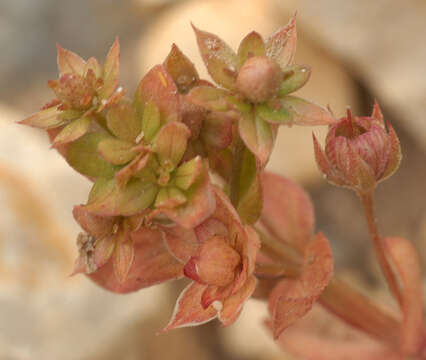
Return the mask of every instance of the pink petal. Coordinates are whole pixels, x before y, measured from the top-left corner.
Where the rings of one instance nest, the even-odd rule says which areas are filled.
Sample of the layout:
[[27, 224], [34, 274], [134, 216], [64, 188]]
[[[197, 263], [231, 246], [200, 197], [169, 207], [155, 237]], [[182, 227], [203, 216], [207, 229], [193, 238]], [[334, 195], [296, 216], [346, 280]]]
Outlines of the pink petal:
[[203, 285], [196, 283], [191, 283], [182, 292], [177, 300], [172, 318], [169, 323], [161, 332], [165, 332], [176, 328], [183, 327], [200, 325], [214, 319], [217, 315], [217, 311], [212, 305], [206, 309], [204, 309], [201, 304], [201, 296], [207, 285]]
[[264, 198], [262, 214], [260, 219], [263, 225], [274, 235], [282, 241], [291, 244], [302, 251], [312, 237], [314, 225], [314, 211], [312, 203], [309, 196], [301, 186], [294, 182], [281, 176], [267, 172], [263, 172]]
[[143, 227], [132, 234], [134, 253], [134, 261], [129, 271], [125, 282], [120, 283], [114, 273], [112, 260], [89, 276], [91, 279], [101, 286], [113, 292], [120, 293], [126, 293], [134, 291], [170, 280], [179, 278], [183, 276], [183, 265], [172, 256], [164, 245], [160, 231]]

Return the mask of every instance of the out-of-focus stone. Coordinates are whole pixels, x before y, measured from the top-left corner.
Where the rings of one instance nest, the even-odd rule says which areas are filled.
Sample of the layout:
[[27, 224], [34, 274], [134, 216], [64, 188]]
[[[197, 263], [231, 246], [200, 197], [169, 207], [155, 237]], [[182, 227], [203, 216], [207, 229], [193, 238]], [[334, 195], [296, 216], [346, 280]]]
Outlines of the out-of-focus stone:
[[[174, 41], [181, 49], [195, 64], [202, 77], [209, 78], [201, 59], [190, 23], [191, 21], [203, 30], [214, 32], [235, 49], [244, 36], [254, 29], [266, 37], [282, 26], [286, 24], [296, 8], [290, 11], [282, 11], [272, 2], [257, 0], [250, 1], [240, 0], [209, 0], [207, 1], [188, 1], [173, 7], [158, 18], [144, 34], [140, 42], [141, 76], [152, 66], [163, 61], [167, 55]], [[337, 61], [327, 55], [325, 51], [310, 40], [310, 34], [304, 29], [303, 24], [298, 24], [298, 49], [296, 57], [297, 62], [310, 64], [313, 68], [313, 73], [310, 81], [298, 94], [324, 106], [330, 104], [337, 117], [344, 113], [346, 106], [350, 105], [355, 112], [358, 110], [358, 100], [356, 87], [348, 74]], [[307, 183], [316, 181], [320, 176], [315, 164], [314, 159], [311, 133], [313, 128], [294, 127], [290, 128], [282, 127], [278, 136], [275, 150], [271, 158], [269, 167], [274, 171], [279, 172], [299, 181]], [[320, 135], [324, 135], [326, 128], [315, 128]]]

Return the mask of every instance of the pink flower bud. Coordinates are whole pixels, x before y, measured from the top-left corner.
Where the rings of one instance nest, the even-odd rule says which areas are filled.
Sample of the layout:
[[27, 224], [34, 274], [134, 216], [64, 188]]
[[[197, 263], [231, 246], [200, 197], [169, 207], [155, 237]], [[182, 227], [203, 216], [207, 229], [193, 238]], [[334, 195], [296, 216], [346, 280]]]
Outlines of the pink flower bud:
[[348, 115], [330, 127], [326, 140], [324, 153], [314, 135], [314, 145], [317, 164], [330, 182], [340, 186], [346, 186], [363, 193], [372, 190], [377, 183], [387, 178], [395, 172], [399, 165], [401, 154], [399, 140], [394, 130], [389, 123], [385, 124], [379, 105], [375, 103], [371, 117], [353, 117], [348, 109]]
[[237, 88], [249, 101], [256, 103], [267, 101], [277, 94], [281, 84], [283, 75], [282, 71], [278, 63], [265, 56], [255, 56], [248, 59], [244, 64], [240, 70], [237, 79]]

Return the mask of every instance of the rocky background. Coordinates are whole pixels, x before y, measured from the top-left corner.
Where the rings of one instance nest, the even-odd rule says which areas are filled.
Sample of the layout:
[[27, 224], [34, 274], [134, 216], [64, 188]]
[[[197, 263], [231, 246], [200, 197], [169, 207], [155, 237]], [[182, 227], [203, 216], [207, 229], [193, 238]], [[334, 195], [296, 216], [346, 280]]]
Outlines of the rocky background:
[[[16, 121], [35, 111], [51, 97], [45, 81], [56, 77], [56, 42], [86, 58], [93, 55], [103, 59], [115, 36], [119, 36], [122, 47], [121, 80], [131, 94], [145, 71], [163, 60], [174, 41], [194, 61], [203, 75], [203, 69], [189, 21], [203, 29], [214, 32], [235, 47], [245, 34], [254, 29], [267, 36], [285, 23], [294, 11], [298, 11], [298, 62], [313, 65], [313, 75], [309, 84], [303, 90], [305, 96], [323, 105], [329, 104], [336, 115], [343, 115], [348, 104], [357, 113], [369, 114], [374, 97], [382, 104], [385, 117], [393, 123], [401, 139], [404, 157], [400, 170], [376, 191], [380, 226], [384, 234], [404, 236], [416, 243], [426, 266], [426, 53], [426, 2], [419, 0], [342, 1], [338, 0], [124, 0], [120, 1], [108, 0], [0, 0], [0, 195], [2, 207], [0, 222], [0, 360], [219, 359], [230, 360], [249, 359], [291, 359], [271, 341], [262, 324], [267, 312], [263, 303], [251, 300], [237, 324], [225, 329], [214, 323], [201, 327], [179, 330], [160, 336], [154, 335], [167, 321], [182, 284], [160, 286], [124, 296], [109, 294], [82, 277], [69, 277], [76, 251], [74, 240], [79, 230], [72, 219], [71, 206], [85, 201], [90, 184], [72, 171], [54, 151], [50, 151], [47, 139], [41, 132], [16, 125]], [[269, 168], [303, 183], [310, 192], [316, 206], [317, 226], [331, 239], [338, 269], [373, 295], [393, 304], [381, 291], [383, 284], [374, 263], [359, 204], [353, 193], [325, 184], [313, 161], [311, 129], [299, 128], [282, 129]], [[324, 129], [315, 129], [315, 134], [324, 135]]]

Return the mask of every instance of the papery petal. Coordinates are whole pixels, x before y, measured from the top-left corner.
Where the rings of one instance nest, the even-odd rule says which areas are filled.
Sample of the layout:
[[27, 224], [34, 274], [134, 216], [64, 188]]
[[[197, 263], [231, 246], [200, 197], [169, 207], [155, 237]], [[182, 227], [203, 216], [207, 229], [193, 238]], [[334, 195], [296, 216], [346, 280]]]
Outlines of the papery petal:
[[262, 37], [258, 32], [253, 31], [246, 36], [241, 42], [239, 46], [238, 53], [238, 64], [240, 68], [249, 57], [256, 56], [265, 56], [266, 54], [265, 45]]
[[272, 318], [272, 326], [274, 337], [278, 338], [285, 329], [307, 313], [318, 298], [327, 285], [331, 278], [333, 270], [333, 264], [330, 246], [327, 239], [320, 233], [307, 245], [305, 252], [304, 263], [300, 279], [287, 279], [280, 281], [276, 287], [272, 290], [269, 301], [269, 307]]
[[291, 114], [293, 123], [297, 125], [305, 125], [309, 126], [324, 125], [330, 125], [338, 121], [332, 116], [328, 110], [320, 106], [306, 100], [293, 96], [286, 96], [278, 101], [287, 109], [286, 110]]
[[64, 127], [61, 131], [55, 138], [53, 142], [53, 147], [75, 141], [87, 133], [89, 129], [91, 121], [90, 117], [83, 117], [73, 121]]
[[114, 184], [112, 190], [108, 192], [105, 196], [102, 196], [90, 202], [85, 207], [86, 210], [96, 215], [105, 216], [129, 216], [137, 214], [141, 212], [152, 204], [158, 192], [158, 188], [155, 184], [147, 183], [134, 178], [129, 181], [125, 187], [120, 188], [116, 185], [114, 180], [110, 181]]
[[115, 249], [113, 256], [113, 267], [114, 273], [121, 284], [125, 283], [128, 277], [129, 272], [134, 261], [135, 254], [132, 241], [128, 233], [124, 230], [118, 234]]
[[296, 91], [305, 85], [309, 79], [311, 74], [311, 67], [308, 65], [295, 65], [288, 68], [283, 72], [283, 80], [281, 84], [280, 88], [278, 92], [278, 96], [281, 97]]
[[232, 247], [228, 245], [225, 238], [218, 236], [214, 236], [200, 245], [196, 253], [188, 262], [185, 266], [184, 271], [185, 275], [198, 282], [215, 286], [225, 286], [232, 282], [235, 276], [235, 269], [241, 260], [240, 256]]
[[184, 264], [196, 253], [199, 243], [196, 237], [193, 229], [186, 229], [178, 225], [172, 226], [167, 226], [160, 227], [164, 234], [164, 241], [167, 248], [172, 255], [179, 261]]
[[394, 237], [383, 238], [384, 247], [386, 254], [389, 258], [397, 275], [400, 280], [400, 290], [402, 294], [402, 303], [403, 321], [401, 331], [401, 349], [405, 355], [414, 355], [418, 354], [424, 341], [426, 341], [426, 334], [423, 317], [422, 273], [420, 260], [417, 251], [411, 242], [404, 238]]
[[114, 92], [119, 84], [118, 79], [119, 74], [120, 54], [120, 45], [117, 37], [115, 41], [111, 47], [107, 55], [103, 70], [102, 79], [103, 77], [103, 85], [99, 93], [101, 99], [108, 99]]
[[57, 63], [59, 71], [60, 76], [67, 73], [81, 75], [83, 75], [84, 70], [85, 66], [85, 62], [81, 57], [74, 53], [61, 47], [58, 43], [57, 45]]
[[175, 169], [181, 160], [186, 148], [188, 139], [190, 135], [190, 132], [186, 125], [180, 122], [170, 122], [161, 128], [155, 140], [155, 143], [153, 151], [157, 153], [159, 160], [161, 166], [168, 171]]
[[314, 209], [310, 197], [301, 186], [294, 182], [281, 176], [273, 174], [265, 171], [262, 178], [264, 187], [264, 197], [262, 214], [260, 219], [262, 224], [274, 235], [279, 239], [292, 245], [300, 250], [303, 250], [312, 237], [314, 226]]
[[266, 50], [267, 56], [277, 61], [281, 68], [284, 70], [286, 66], [292, 63], [296, 50], [297, 33], [296, 32], [296, 12], [287, 25], [280, 29], [269, 38], [267, 39], [266, 44]]
[[161, 120], [165, 122], [174, 121], [180, 121], [181, 118], [179, 102], [178, 90], [171, 76], [167, 72], [163, 65], [156, 65], [144, 77], [139, 84], [135, 97], [137, 111], [141, 111], [145, 103], [152, 102], [159, 107]]
[[243, 287], [240, 288], [238, 292], [229, 297], [227, 297], [223, 303], [223, 305], [218, 317], [224, 326], [227, 326], [231, 324], [237, 319], [241, 312], [243, 306], [245, 302], [253, 293], [255, 289], [256, 285], [256, 280], [254, 276], [251, 276], [245, 283]]
[[193, 24], [192, 26], [197, 38], [198, 48], [209, 73], [215, 82], [224, 87], [231, 90], [235, 88], [236, 71], [238, 64], [237, 54], [222, 40], [216, 35], [197, 29]]
[[127, 141], [133, 143], [139, 135], [141, 131], [141, 121], [137, 117], [135, 112], [131, 104], [123, 101], [109, 109], [106, 117], [107, 121], [106, 122], [108, 129], [117, 137], [121, 140]]
[[217, 317], [217, 311], [212, 305], [206, 309], [204, 309], [201, 304], [201, 296], [207, 285], [203, 285], [196, 283], [191, 283], [182, 292], [177, 300], [172, 318], [169, 323], [161, 332], [165, 332], [180, 327], [194, 326], [203, 324]]
[[84, 206], [78, 205], [73, 207], [73, 217], [82, 228], [85, 231], [96, 239], [100, 239], [108, 236], [112, 234], [115, 221], [115, 219], [111, 217], [103, 217], [92, 214], [86, 210]]
[[55, 128], [64, 124], [64, 120], [60, 117], [62, 111], [58, 109], [59, 105], [57, 106], [51, 107], [40, 111], [23, 120], [19, 121], [19, 124], [21, 124], [44, 129], [50, 129]]
[[84, 175], [91, 177], [104, 177], [109, 178], [113, 176], [116, 170], [116, 167], [105, 160], [98, 152], [98, 146], [101, 141], [111, 137], [104, 133], [97, 133], [87, 133], [69, 145], [67, 149], [66, 158], [67, 162], [77, 171]]
[[135, 255], [133, 263], [127, 275], [127, 279], [124, 283], [120, 283], [113, 272], [113, 263], [111, 260], [105, 265], [89, 276], [90, 278], [103, 287], [111, 291], [119, 293], [127, 293], [163, 282], [170, 280], [179, 278], [183, 276], [183, 265], [176, 260], [168, 251], [164, 245], [161, 232], [158, 230], [154, 230], [143, 227], [136, 232], [132, 233], [133, 245]]
[[238, 123], [239, 125], [239, 133], [245, 144], [256, 157], [259, 161], [262, 167], [266, 164], [272, 151], [274, 143], [275, 137], [271, 126], [253, 112], [249, 113], [242, 113]]
[[168, 72], [174, 80], [177, 86], [180, 93], [186, 93], [198, 82], [199, 78], [198, 74], [193, 63], [188, 59], [174, 43], [170, 52], [164, 62], [164, 65]]
[[99, 142], [98, 146], [98, 150], [101, 156], [110, 163], [114, 165], [123, 165], [127, 163], [136, 157], [136, 153], [133, 149], [134, 145], [129, 142], [114, 138], [108, 138]]

